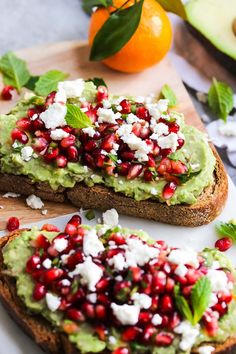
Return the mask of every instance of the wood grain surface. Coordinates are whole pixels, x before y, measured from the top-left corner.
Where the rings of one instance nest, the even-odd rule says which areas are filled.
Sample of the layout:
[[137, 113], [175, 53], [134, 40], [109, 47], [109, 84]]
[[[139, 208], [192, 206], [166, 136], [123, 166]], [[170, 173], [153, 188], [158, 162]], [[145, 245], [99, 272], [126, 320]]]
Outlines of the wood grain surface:
[[[159, 93], [164, 84], [170, 85], [175, 92], [178, 99], [178, 105], [175, 109], [185, 114], [187, 123], [191, 124], [202, 130], [204, 129], [203, 125], [178, 74], [168, 59], [165, 59], [155, 66], [141, 73], [133, 74], [126, 74], [113, 71], [102, 64], [88, 61], [89, 48], [85, 42], [61, 42], [49, 45], [44, 45], [19, 51], [16, 53], [21, 57], [26, 60], [31, 71], [35, 75], [44, 73], [51, 69], [58, 69], [69, 73], [71, 79], [81, 77], [85, 79], [95, 77], [103, 77], [109, 87], [110, 91], [115, 94], [144, 95], [151, 93]], [[20, 218], [21, 224], [27, 223], [61, 215], [76, 211], [76, 208], [68, 204], [60, 204], [45, 202], [45, 207], [48, 211], [46, 216], [42, 214], [40, 210], [33, 210], [26, 206], [25, 198], [4, 198], [0, 197], [0, 204], [3, 208], [0, 211], [0, 230], [5, 229], [6, 221], [10, 216], [16, 216]], [[15, 102], [0, 101], [0, 113], [7, 113], [12, 106], [14, 106]]]

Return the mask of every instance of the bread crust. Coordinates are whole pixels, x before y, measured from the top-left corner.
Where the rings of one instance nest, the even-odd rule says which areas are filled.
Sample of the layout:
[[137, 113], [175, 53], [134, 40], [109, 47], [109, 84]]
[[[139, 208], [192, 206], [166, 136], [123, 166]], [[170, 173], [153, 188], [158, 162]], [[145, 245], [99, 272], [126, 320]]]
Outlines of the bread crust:
[[[74, 345], [68, 340], [66, 335], [55, 331], [49, 322], [40, 315], [31, 315], [23, 303], [17, 295], [15, 281], [11, 278], [3, 271], [4, 269], [2, 249], [6, 244], [15, 238], [20, 236], [21, 230], [19, 230], [4, 237], [0, 238], [0, 299], [9, 314], [13, 319], [32, 340], [46, 352], [50, 354], [80, 354], [80, 351], [76, 349]], [[212, 343], [215, 348], [214, 354], [235, 354], [236, 350], [236, 336], [229, 338], [225, 343], [216, 345]], [[106, 354], [110, 352], [106, 351], [101, 352], [101, 354]], [[198, 353], [194, 349], [193, 354]], [[205, 345], [212, 345], [208, 343]]]
[[35, 183], [27, 177], [7, 174], [0, 174], [0, 190], [3, 192], [13, 192], [28, 196], [34, 194], [45, 200], [56, 202], [64, 202], [69, 200], [73, 205], [87, 209], [96, 208], [103, 211], [114, 207], [119, 213], [131, 216], [144, 218], [170, 224], [193, 227], [208, 224], [220, 214], [226, 202], [228, 193], [228, 179], [222, 162], [214, 147], [211, 147], [216, 158], [216, 166], [214, 174], [214, 183], [203, 191], [197, 202], [192, 205], [182, 204], [169, 206], [165, 203], [161, 203], [153, 200], [149, 200], [137, 201], [120, 193], [113, 192], [113, 189], [100, 185], [89, 187], [82, 183], [77, 183], [73, 188], [67, 189], [60, 187], [57, 191], [53, 191], [47, 183]]

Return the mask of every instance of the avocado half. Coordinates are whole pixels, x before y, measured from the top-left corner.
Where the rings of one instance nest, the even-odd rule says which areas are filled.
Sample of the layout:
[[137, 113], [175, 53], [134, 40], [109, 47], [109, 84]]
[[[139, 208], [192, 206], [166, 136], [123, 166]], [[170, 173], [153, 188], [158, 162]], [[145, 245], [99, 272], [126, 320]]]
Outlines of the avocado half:
[[189, 0], [185, 6], [187, 15], [187, 25], [192, 34], [205, 45], [205, 46], [214, 57], [232, 73], [236, 74], [236, 0]]

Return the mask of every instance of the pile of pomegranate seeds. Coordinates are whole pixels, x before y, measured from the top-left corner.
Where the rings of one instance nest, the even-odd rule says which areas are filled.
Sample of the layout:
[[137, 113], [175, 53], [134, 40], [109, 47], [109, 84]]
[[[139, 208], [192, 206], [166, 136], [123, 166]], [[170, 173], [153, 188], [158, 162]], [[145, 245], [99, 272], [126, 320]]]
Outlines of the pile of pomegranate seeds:
[[[174, 295], [174, 287], [178, 285], [183, 296], [189, 301], [192, 288], [201, 277], [208, 276], [212, 284], [212, 297], [209, 305], [200, 323], [209, 336], [215, 336], [218, 330], [218, 321], [228, 310], [228, 305], [233, 299], [232, 295], [233, 275], [228, 271], [219, 267], [207, 268], [204, 258], [192, 250], [169, 248], [164, 241], [157, 241], [153, 244], [148, 244], [135, 235], [123, 236], [120, 228], [109, 229], [103, 225], [101, 229], [92, 228], [88, 229], [80, 224], [82, 219], [75, 214], [66, 226], [64, 232], [59, 232], [58, 228], [48, 224], [44, 225], [38, 237], [31, 242], [33, 252], [26, 265], [26, 272], [30, 274], [35, 284], [32, 296], [35, 301], [44, 300], [51, 311], [60, 311], [68, 321], [61, 325], [66, 333], [73, 333], [79, 330], [79, 323], [90, 322], [101, 341], [109, 341], [110, 333], [113, 326], [120, 332], [121, 340], [128, 344], [115, 350], [113, 354], [129, 354], [129, 344], [135, 341], [141, 345], [167, 347], [171, 345], [175, 337], [175, 328], [181, 324], [184, 319], [179, 312], [175, 304]], [[58, 235], [49, 241], [44, 231], [58, 232]]]
[[[164, 113], [158, 112], [158, 103], [150, 105], [136, 102], [129, 99], [123, 99], [116, 104], [109, 100], [107, 88], [99, 85], [97, 93], [97, 102], [93, 103], [84, 101], [80, 105], [82, 110], [91, 120], [93, 127], [82, 129], [74, 129], [69, 126], [59, 126], [60, 134], [50, 129], [46, 129], [45, 124], [40, 115], [55, 103], [56, 92], [49, 93], [43, 106], [35, 106], [29, 109], [26, 116], [18, 120], [17, 125], [12, 132], [12, 142], [17, 141], [24, 144], [30, 143], [36, 154], [47, 163], [53, 164], [59, 168], [66, 168], [68, 162], [77, 162], [106, 175], [117, 176], [123, 176], [130, 180], [140, 177], [146, 182], [157, 181], [161, 179], [167, 181], [162, 197], [170, 200], [181, 181], [179, 177], [189, 172], [187, 166], [180, 161], [173, 161], [167, 156], [184, 146], [184, 138], [177, 121], [173, 116], [168, 114], [168, 104]], [[158, 113], [158, 117], [152, 118]]]

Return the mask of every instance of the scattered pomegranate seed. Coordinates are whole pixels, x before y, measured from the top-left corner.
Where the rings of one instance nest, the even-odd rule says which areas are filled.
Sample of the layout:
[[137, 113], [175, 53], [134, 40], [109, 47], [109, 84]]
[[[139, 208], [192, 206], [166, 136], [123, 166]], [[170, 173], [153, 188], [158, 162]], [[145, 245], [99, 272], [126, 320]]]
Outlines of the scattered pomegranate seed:
[[37, 152], [40, 152], [38, 153], [45, 151], [48, 146], [48, 142], [45, 138], [41, 137], [37, 138], [34, 138], [31, 143], [32, 148]]
[[46, 289], [45, 285], [44, 285], [40, 283], [36, 283], [34, 287], [33, 293], [33, 297], [36, 301], [40, 301], [41, 300], [45, 297], [46, 293]]
[[38, 255], [34, 254], [35, 255], [32, 255], [29, 259], [26, 264], [26, 270], [28, 273], [32, 273], [35, 270], [39, 269], [41, 260], [40, 261], [40, 257]]
[[169, 313], [173, 311], [173, 306], [174, 308], [173, 301], [173, 297], [169, 295], [163, 295], [162, 299], [161, 297], [160, 305], [161, 311], [164, 313]]
[[182, 139], [178, 139], [178, 148], [177, 148], [179, 151], [180, 147], [181, 149], [184, 144], [186, 142]]
[[137, 327], [133, 326], [134, 327], [129, 327], [123, 331], [122, 335], [121, 336], [122, 340], [127, 341], [125, 342], [129, 342], [135, 340], [138, 336], [141, 330]]
[[178, 124], [174, 122], [170, 122], [172, 123], [169, 123], [168, 128], [169, 126], [169, 130], [170, 134], [171, 132], [175, 133], [179, 133], [178, 132], [180, 128]]
[[108, 91], [106, 86], [99, 86], [97, 90], [97, 102], [102, 102], [103, 100], [108, 98]]
[[76, 137], [74, 135], [70, 135], [67, 137], [62, 139], [60, 143], [61, 147], [66, 148], [67, 148], [74, 145], [75, 143]]
[[71, 308], [67, 310], [66, 314], [68, 318], [74, 321], [78, 322], [82, 322], [86, 319], [85, 318], [81, 311], [78, 310], [74, 308]]
[[120, 102], [120, 106], [122, 107], [121, 113], [123, 114], [127, 114], [131, 112], [131, 103], [127, 100], [125, 99]]
[[65, 168], [67, 166], [67, 162], [68, 162], [66, 157], [62, 155], [58, 155], [56, 158], [56, 164], [58, 168]]
[[128, 348], [124, 347], [120, 347], [118, 348], [111, 352], [113, 353], [110, 354], [130, 354], [130, 352]]
[[77, 162], [78, 160], [78, 149], [74, 146], [70, 146], [66, 149], [66, 153], [69, 161], [73, 162]]
[[143, 169], [143, 165], [139, 164], [133, 164], [135, 165], [131, 165], [131, 166], [128, 173], [127, 178], [128, 180], [133, 179], [137, 177], [141, 174]]
[[6, 86], [2, 89], [1, 96], [3, 100], [11, 100], [13, 97], [13, 93], [16, 92], [14, 87], [9, 85], [10, 86]]
[[174, 337], [172, 334], [165, 332], [162, 332], [158, 333], [155, 337], [155, 344], [159, 346], [163, 346], [164, 347], [169, 346], [173, 343]]
[[31, 120], [29, 118], [25, 117], [26, 118], [22, 118], [17, 121], [16, 124], [18, 128], [24, 131], [30, 131], [31, 129]]
[[148, 169], [147, 168], [144, 172], [144, 180], [147, 182], [149, 182], [153, 180], [153, 172]]
[[52, 91], [54, 92], [49, 93], [47, 97], [46, 96], [45, 105], [46, 109], [49, 105], [52, 105], [55, 101], [56, 91]]
[[11, 133], [11, 137], [13, 141], [17, 141], [16, 140], [23, 144], [26, 144], [28, 141], [29, 140], [27, 134], [19, 129], [18, 128], [14, 128]]
[[59, 148], [57, 147], [49, 146], [45, 154], [44, 153], [44, 158], [46, 162], [51, 162], [51, 161], [56, 159], [59, 154]]
[[34, 247], [39, 248], [43, 248], [41, 249], [47, 250], [50, 245], [50, 243], [48, 239], [42, 234], [40, 234], [34, 241], [33, 239], [31, 243]]
[[64, 273], [65, 272], [61, 269], [57, 268], [51, 268], [53, 269], [46, 270], [43, 276], [43, 279], [46, 284], [49, 284], [55, 280], [61, 278]]
[[44, 224], [41, 228], [41, 230], [52, 232], [60, 232], [60, 229], [54, 225], [52, 224]]
[[15, 230], [19, 229], [20, 223], [18, 218], [16, 217], [10, 217], [7, 222], [7, 223], [6, 227], [9, 232], [15, 231]]
[[31, 126], [34, 131], [39, 130], [41, 130], [45, 128], [45, 126], [43, 122], [40, 118], [38, 118], [36, 119], [31, 121]]
[[75, 226], [75, 225], [71, 223], [67, 223], [66, 227], [65, 228], [65, 233], [69, 235], [70, 236], [72, 236], [76, 234], [77, 232], [77, 226]]
[[233, 242], [231, 238], [225, 237], [223, 238], [222, 238], [216, 241], [215, 246], [219, 251], [224, 252], [231, 248], [233, 244]]
[[136, 115], [141, 119], [143, 119], [147, 121], [150, 121], [151, 118], [149, 113], [147, 109], [143, 106], [139, 106], [141, 107], [138, 107], [136, 111]]
[[[130, 151], [124, 151], [121, 153], [121, 157], [123, 161], [130, 161], [134, 160], [135, 156], [134, 152]], [[124, 165], [124, 162], [123, 163]]]
[[164, 186], [162, 194], [164, 199], [168, 200], [169, 199], [173, 196], [175, 191], [177, 187], [177, 184], [174, 182], [170, 182], [168, 183]]

